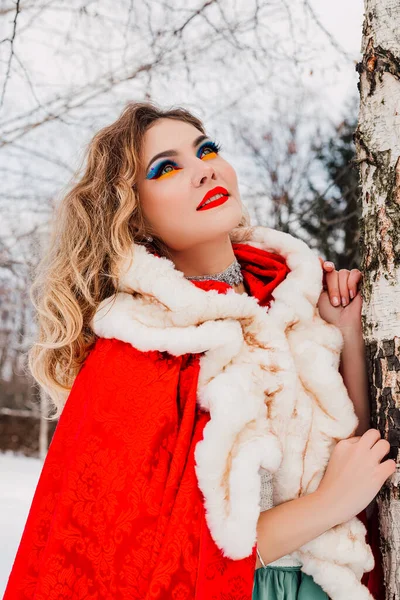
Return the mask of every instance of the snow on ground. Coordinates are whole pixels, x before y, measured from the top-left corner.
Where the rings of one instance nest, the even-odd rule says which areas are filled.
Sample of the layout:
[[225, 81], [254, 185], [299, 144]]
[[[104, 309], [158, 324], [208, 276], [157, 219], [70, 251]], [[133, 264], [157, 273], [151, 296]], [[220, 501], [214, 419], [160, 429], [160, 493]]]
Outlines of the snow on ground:
[[40, 459], [27, 457], [10, 453], [0, 453], [0, 599], [3, 595], [28, 514], [43, 463]]

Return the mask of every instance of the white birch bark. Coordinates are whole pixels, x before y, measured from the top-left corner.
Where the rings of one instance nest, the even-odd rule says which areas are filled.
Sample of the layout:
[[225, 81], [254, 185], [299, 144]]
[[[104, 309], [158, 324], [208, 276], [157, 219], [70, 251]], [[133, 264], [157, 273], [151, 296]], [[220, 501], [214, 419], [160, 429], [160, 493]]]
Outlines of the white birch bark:
[[398, 461], [398, 470], [382, 489], [377, 498], [380, 516], [381, 543], [387, 600], [400, 600], [400, 478], [399, 461], [400, 417], [400, 363], [399, 359], [400, 343], [400, 5], [399, 0], [364, 0], [365, 6], [362, 46], [363, 58], [357, 67], [359, 73], [360, 109], [358, 126], [354, 136], [359, 164], [362, 190], [361, 247], [363, 258], [364, 283], [363, 324], [367, 350], [370, 387], [373, 415], [373, 424], [391, 444], [390, 456]]

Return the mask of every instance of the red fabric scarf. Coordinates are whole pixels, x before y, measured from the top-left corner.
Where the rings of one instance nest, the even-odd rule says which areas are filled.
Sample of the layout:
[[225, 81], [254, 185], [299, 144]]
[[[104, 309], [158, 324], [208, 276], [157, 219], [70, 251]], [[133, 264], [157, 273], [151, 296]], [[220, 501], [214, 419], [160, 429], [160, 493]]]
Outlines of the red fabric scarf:
[[[99, 338], [88, 356], [75, 381], [56, 429], [42, 471], [3, 600], [251, 600], [256, 556], [255, 546], [250, 556], [238, 561], [225, 557], [212, 539], [206, 523], [202, 495], [198, 487], [194, 466], [194, 449], [210, 416], [196, 406], [196, 393], [199, 370], [199, 355], [174, 356], [156, 351], [141, 352], [124, 342]], [[282, 257], [244, 244], [234, 244], [235, 254], [242, 266], [246, 289], [264, 306], [268, 306], [275, 288], [286, 276], [289, 271]], [[221, 294], [230, 289], [227, 284], [211, 281], [193, 283], [204, 290], [217, 289]]]

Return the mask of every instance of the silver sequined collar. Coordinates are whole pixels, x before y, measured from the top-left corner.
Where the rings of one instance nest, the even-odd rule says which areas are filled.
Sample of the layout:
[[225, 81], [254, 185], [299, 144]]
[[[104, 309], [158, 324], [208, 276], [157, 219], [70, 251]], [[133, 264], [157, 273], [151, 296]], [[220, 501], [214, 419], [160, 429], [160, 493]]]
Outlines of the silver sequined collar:
[[232, 286], [238, 285], [243, 282], [243, 276], [241, 272], [240, 264], [236, 258], [231, 265], [230, 265], [222, 272], [210, 275], [196, 276], [186, 277], [186, 279], [198, 281], [215, 280], [219, 281], [224, 282]]

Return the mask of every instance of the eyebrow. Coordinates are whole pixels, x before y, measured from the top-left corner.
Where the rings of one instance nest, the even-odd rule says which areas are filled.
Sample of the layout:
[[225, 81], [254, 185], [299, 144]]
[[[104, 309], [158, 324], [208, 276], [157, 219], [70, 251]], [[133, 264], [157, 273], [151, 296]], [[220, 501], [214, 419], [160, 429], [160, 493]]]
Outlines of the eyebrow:
[[[173, 156], [177, 156], [178, 154], [177, 150], [172, 149], [170, 150], [166, 150], [155, 155], [150, 161], [146, 169], [146, 174], [151, 164], [157, 159], [163, 157]], [[209, 136], [203, 134], [199, 136], [193, 141], [192, 147], [194, 148], [201, 142], [206, 139], [209, 139]]]

